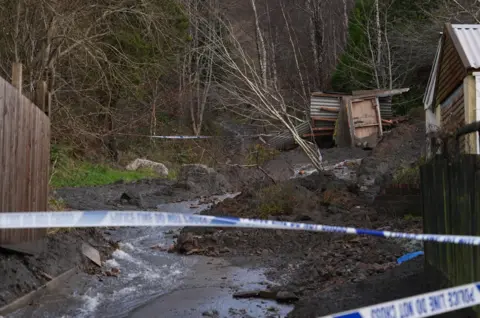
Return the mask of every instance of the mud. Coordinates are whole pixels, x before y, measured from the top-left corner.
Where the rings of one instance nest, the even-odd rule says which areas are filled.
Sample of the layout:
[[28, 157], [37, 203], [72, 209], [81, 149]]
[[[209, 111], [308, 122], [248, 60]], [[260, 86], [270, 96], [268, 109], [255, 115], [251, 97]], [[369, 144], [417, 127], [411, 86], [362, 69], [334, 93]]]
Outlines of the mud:
[[[205, 229], [184, 228], [176, 247], [179, 252], [186, 253], [192, 250], [212, 256], [219, 256], [239, 262], [254, 263], [258, 266], [271, 268], [268, 274], [270, 279], [281, 283], [285, 289], [301, 297], [290, 317], [315, 317], [382, 301], [413, 295], [427, 290], [422, 259], [397, 266], [396, 259], [405, 253], [420, 249], [422, 245], [404, 241], [323, 233], [269, 230]], [[348, 159], [362, 159], [357, 171], [358, 179], [353, 182], [338, 179], [334, 172], [315, 173], [307, 177], [290, 180], [275, 184], [265, 184], [253, 186], [236, 198], [222, 202], [203, 214], [262, 218], [266, 219], [390, 230], [404, 232], [422, 232], [421, 220], [398, 218], [375, 210], [371, 205], [371, 200], [382, 186], [390, 182], [396, 170], [417, 160], [421, 154], [423, 134], [423, 122], [411, 122], [402, 125], [387, 133], [372, 152], [355, 149], [329, 149], [323, 151], [324, 164], [332, 164]], [[294, 167], [308, 167], [308, 162], [301, 153], [294, 151], [282, 155], [266, 165], [272, 170], [279, 169], [285, 171]], [[285, 175], [274, 176], [286, 180]]]
[[[263, 165], [261, 169], [243, 167], [239, 165], [223, 166], [214, 170], [198, 165], [186, 167], [181, 171], [177, 180], [156, 179], [98, 187], [61, 189], [55, 193], [73, 209], [101, 210], [155, 209], [159, 204], [200, 199], [213, 195], [242, 191], [241, 195], [214, 206], [202, 214], [262, 218], [266, 219], [392, 230], [407, 232], [421, 232], [421, 220], [397, 218], [380, 213], [371, 207], [369, 198], [362, 194], [361, 187], [369, 187], [373, 195], [390, 180], [396, 169], [402, 165], [409, 164], [420, 156], [423, 123], [414, 122], [402, 125], [386, 135], [373, 151], [366, 151], [356, 148], [322, 150], [324, 165], [332, 165], [348, 159], [362, 159], [359, 169], [353, 173], [359, 180], [340, 180], [334, 171], [317, 173], [301, 178], [291, 179], [299, 169], [309, 168], [309, 160], [298, 150], [290, 151]], [[376, 302], [414, 294], [424, 290], [421, 284], [406, 284], [416, 279], [423, 280], [423, 263], [419, 260], [398, 267], [396, 258], [419, 246], [376, 238], [293, 231], [220, 229], [198, 229], [184, 228], [176, 245], [177, 252], [225, 258], [230, 263], [237, 266], [256, 266], [269, 269], [267, 276], [270, 280], [280, 283], [283, 289], [301, 298], [290, 317], [313, 317]], [[99, 271], [78, 252], [82, 241], [87, 241], [105, 256], [112, 251], [112, 244], [98, 230], [75, 230], [70, 232], [58, 233], [47, 238], [48, 252], [34, 256], [0, 254], [0, 271], [7, 282], [0, 287], [0, 306], [33, 289], [48, 280], [42, 273], [55, 276], [78, 264], [87, 271]]]
[[412, 121], [404, 123], [393, 129], [385, 133], [382, 139], [368, 157], [363, 159], [358, 171], [358, 183], [363, 186], [368, 186], [370, 191], [371, 198], [378, 194], [381, 188], [392, 181], [394, 174], [399, 168], [413, 165], [420, 159], [425, 140], [425, 122], [418, 120], [412, 120]]
[[[202, 229], [185, 228], [177, 242], [177, 251], [187, 253], [193, 250], [212, 256], [230, 257], [237, 261], [249, 261], [271, 269], [268, 274], [271, 280], [282, 282], [287, 290], [306, 300], [320, 292], [348, 283], [360, 282], [396, 267], [396, 260], [408, 250], [406, 246], [395, 241], [369, 237], [348, 236], [328, 233], [318, 233], [274, 230]], [[245, 192], [233, 199], [228, 199], [203, 213], [211, 215], [226, 215], [244, 217], [259, 217], [269, 219], [333, 225], [406, 231], [421, 231], [420, 220], [393, 219], [389, 216], [377, 213], [359, 194], [356, 184], [336, 179], [331, 173], [318, 173], [304, 178], [291, 180], [278, 185], [274, 185]]]
[[48, 235], [45, 240], [42, 250], [35, 255], [29, 255], [4, 251], [0, 252], [0, 275], [2, 282], [0, 285], [0, 307], [1, 307], [26, 294], [38, 288], [49, 281], [54, 277], [59, 275], [77, 266], [84, 271], [92, 274], [101, 272], [101, 269], [81, 254], [81, 245], [83, 241], [95, 247], [100, 252], [102, 259], [111, 254], [115, 247], [115, 243], [104, 238], [101, 232], [95, 229], [74, 229], [69, 231], [63, 231]]

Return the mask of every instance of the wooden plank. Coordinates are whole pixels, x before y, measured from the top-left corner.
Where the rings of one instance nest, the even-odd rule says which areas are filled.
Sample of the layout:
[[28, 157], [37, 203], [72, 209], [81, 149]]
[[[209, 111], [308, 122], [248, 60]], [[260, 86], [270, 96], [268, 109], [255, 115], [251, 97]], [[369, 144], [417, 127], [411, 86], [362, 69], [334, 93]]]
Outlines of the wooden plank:
[[[47, 209], [48, 199], [49, 157], [50, 145], [50, 119], [37, 107], [21, 94], [21, 92], [5, 81], [0, 78], [0, 176], [0, 210], [8, 212], [12, 211], [42, 211]], [[6, 230], [0, 231], [0, 242], [3, 246], [15, 248], [22, 245], [18, 243], [33, 241], [44, 236], [46, 229], [38, 230], [29, 229], [25, 230]], [[16, 82], [20, 81], [17, 75]]]
[[71, 269], [54, 278], [50, 281], [31, 292], [0, 308], [0, 315], [7, 315], [31, 304], [42, 299], [46, 295], [57, 289], [63, 285], [64, 283], [68, 282], [70, 278], [80, 272], [77, 267]]
[[304, 134], [303, 137], [313, 137], [328, 136], [332, 136], [332, 133], [328, 132], [324, 132], [322, 133], [312, 133]]
[[[0, 173], [4, 173], [2, 172], [5, 171], [6, 163], [6, 154], [3, 150], [4, 138], [6, 127], [4, 123], [4, 112], [6, 108], [5, 94], [6, 86], [6, 81], [0, 77]], [[5, 191], [4, 184], [0, 179], [0, 211], [6, 211], [5, 203], [3, 199], [3, 195], [2, 195]], [[0, 234], [0, 241], [1, 239], [1, 232]]]
[[[4, 129], [2, 155], [4, 155], [3, 160], [3, 165], [1, 170], [3, 187], [2, 195], [3, 207], [3, 212], [12, 212], [15, 207], [15, 186], [12, 190], [12, 184], [15, 184], [15, 160], [14, 156], [15, 148], [15, 137], [14, 130], [16, 125], [15, 120], [15, 110], [17, 107], [17, 97], [18, 91], [13, 86], [6, 82], [5, 87], [5, 100], [3, 116], [3, 125]], [[0, 239], [0, 243], [4, 243], [13, 240], [18, 240], [18, 236], [21, 235], [21, 231], [5, 230], [2, 233], [2, 238]]]
[[[336, 122], [337, 120], [337, 118], [334, 118], [322, 117], [315, 116], [310, 118], [314, 121], [321, 121]], [[311, 125], [314, 126], [314, 124]]]
[[335, 128], [333, 127], [315, 127], [311, 129], [314, 131], [334, 131]]
[[25, 195], [25, 199], [27, 202], [27, 211], [33, 211], [32, 192], [33, 183], [32, 182], [32, 162], [33, 158], [34, 158], [32, 154], [33, 140], [32, 141], [33, 132], [32, 132], [34, 124], [33, 112], [30, 109], [27, 113], [26, 118], [27, 131], [25, 136], [26, 140], [26, 157], [25, 174], [26, 180]]
[[23, 67], [21, 63], [13, 63], [12, 66], [12, 84], [20, 93], [21, 94], [22, 93], [23, 75]]
[[11, 165], [15, 162], [13, 161], [14, 151], [14, 145], [15, 135], [13, 130], [16, 126], [15, 119], [15, 110], [17, 107], [17, 92], [11, 85], [7, 84], [5, 93], [6, 101], [6, 108], [4, 114], [4, 125], [6, 130], [4, 136], [4, 143], [2, 151], [5, 155], [5, 160], [6, 160], [4, 169], [2, 169], [4, 178], [2, 179], [4, 186], [3, 199], [5, 203], [5, 211], [12, 212], [13, 204], [14, 189], [12, 189], [11, 184], [15, 182], [13, 178], [15, 175]]
[[38, 81], [36, 86], [35, 97], [35, 102], [39, 109], [40, 108], [43, 112], [47, 112], [46, 102], [47, 88], [47, 83], [44, 81]]

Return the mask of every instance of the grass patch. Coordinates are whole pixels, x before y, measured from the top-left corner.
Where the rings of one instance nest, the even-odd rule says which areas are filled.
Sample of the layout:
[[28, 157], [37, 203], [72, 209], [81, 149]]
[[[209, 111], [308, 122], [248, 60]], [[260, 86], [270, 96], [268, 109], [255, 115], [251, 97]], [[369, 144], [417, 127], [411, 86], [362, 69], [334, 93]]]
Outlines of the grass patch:
[[425, 164], [425, 160], [422, 156], [413, 166], [405, 167], [403, 167], [397, 170], [394, 175], [393, 177], [393, 181], [394, 183], [405, 184], [419, 184], [420, 182], [420, 167], [424, 162]]
[[254, 194], [255, 210], [255, 217], [262, 219], [267, 219], [272, 216], [291, 215], [299, 211], [309, 211], [317, 207], [317, 201], [315, 195], [303, 187], [297, 187], [293, 182], [286, 182], [288, 183], [275, 184], [262, 189], [258, 191]]
[[129, 171], [112, 167], [105, 164], [97, 164], [74, 159], [67, 149], [54, 146], [51, 152], [51, 159], [52, 163], [51, 168], [50, 185], [55, 188], [68, 187], [96, 186], [114, 183], [122, 180], [127, 182], [147, 178], [155, 177], [157, 175], [151, 170], [147, 170]]
[[128, 182], [157, 176], [152, 170], [147, 170], [129, 171], [117, 169], [101, 164], [96, 164], [85, 162], [72, 162], [65, 166], [56, 168], [52, 173], [50, 184], [55, 188], [68, 187], [93, 186], [104, 185], [114, 183], [122, 180]]

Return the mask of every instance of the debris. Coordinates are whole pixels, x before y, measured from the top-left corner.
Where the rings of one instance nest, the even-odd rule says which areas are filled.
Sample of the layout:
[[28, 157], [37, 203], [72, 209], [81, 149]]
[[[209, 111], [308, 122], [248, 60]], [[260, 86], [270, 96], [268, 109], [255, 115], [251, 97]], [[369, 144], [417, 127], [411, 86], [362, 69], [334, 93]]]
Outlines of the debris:
[[93, 262], [100, 267], [102, 266], [101, 259], [99, 251], [90, 245], [86, 243], [82, 243], [82, 248], [81, 246], [82, 252], [82, 254], [88, 258]]
[[422, 251], [417, 251], [415, 252], [406, 254], [397, 259], [397, 263], [400, 264], [401, 264], [408, 261], [413, 259], [419, 256], [424, 255], [424, 252]]
[[161, 251], [167, 251], [170, 249], [162, 245], [158, 244], [157, 245], [151, 246], [150, 249], [153, 249]]
[[206, 251], [203, 249], [192, 249], [185, 253], [187, 255], [200, 254]]
[[39, 274], [43, 277], [50, 281], [51, 280], [53, 279], [52, 276], [42, 271], [40, 271]]
[[252, 291], [248, 291], [238, 292], [234, 294], [233, 293], [233, 298], [238, 298], [236, 299], [243, 298], [258, 298], [275, 300], [277, 295], [277, 292], [272, 291], [268, 290], [254, 290]]

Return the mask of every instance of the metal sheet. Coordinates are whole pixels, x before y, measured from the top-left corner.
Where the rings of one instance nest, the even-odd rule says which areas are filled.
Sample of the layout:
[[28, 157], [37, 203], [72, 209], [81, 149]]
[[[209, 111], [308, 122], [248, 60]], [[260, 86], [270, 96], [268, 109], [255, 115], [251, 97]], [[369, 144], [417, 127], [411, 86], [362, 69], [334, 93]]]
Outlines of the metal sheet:
[[468, 60], [470, 68], [476, 69], [480, 68], [480, 25], [476, 24], [453, 24], [452, 26], [454, 33], [458, 39], [461, 46]]
[[[290, 132], [290, 131], [287, 130], [279, 135], [271, 138], [267, 142], [269, 145], [277, 149], [282, 150], [287, 149], [291, 147], [295, 144], [293, 137]], [[306, 122], [299, 125], [295, 128], [298, 134], [301, 136], [309, 132], [310, 132], [310, 126], [308, 122]]]
[[381, 97], [379, 98], [380, 110], [381, 118], [384, 119], [389, 119], [393, 118], [392, 103], [392, 97], [390, 96], [386, 97]]
[[[341, 96], [316, 96], [312, 95], [311, 99], [310, 108], [310, 117], [320, 117], [327, 118], [332, 120], [336, 120], [338, 116], [338, 113], [340, 110], [341, 100]], [[335, 121], [315, 121], [315, 127], [335, 127]], [[338, 109], [338, 112], [326, 111], [321, 109], [323, 107], [327, 107], [329, 108]]]

